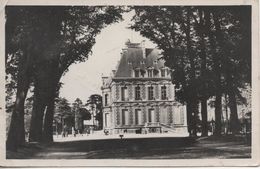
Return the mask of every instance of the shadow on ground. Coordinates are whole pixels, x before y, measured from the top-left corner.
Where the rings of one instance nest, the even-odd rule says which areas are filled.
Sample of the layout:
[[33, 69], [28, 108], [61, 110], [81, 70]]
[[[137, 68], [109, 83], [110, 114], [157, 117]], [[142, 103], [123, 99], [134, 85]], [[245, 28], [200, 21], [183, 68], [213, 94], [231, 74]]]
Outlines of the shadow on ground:
[[[44, 145], [32, 146], [32, 151], [24, 154], [19, 158], [28, 159], [186, 159], [209, 158], [250, 158], [251, 154], [251, 146], [245, 144], [242, 139], [226, 137], [210, 137], [200, 138], [196, 140], [193, 138], [186, 137], [184, 138], [148, 138], [120, 139], [98, 140], [86, 140], [66, 142], [60, 142]], [[15, 159], [20, 157], [9, 153], [9, 156], [7, 153], [7, 158]]]

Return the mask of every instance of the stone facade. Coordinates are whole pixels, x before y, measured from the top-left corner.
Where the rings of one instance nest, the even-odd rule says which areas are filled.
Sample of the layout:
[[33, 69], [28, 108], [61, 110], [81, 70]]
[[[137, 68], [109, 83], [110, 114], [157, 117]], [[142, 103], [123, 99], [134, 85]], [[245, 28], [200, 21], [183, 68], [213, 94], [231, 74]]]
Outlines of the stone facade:
[[157, 49], [145, 49], [143, 44], [135, 44], [128, 42], [127, 47], [123, 52], [117, 70], [113, 71], [113, 75], [109, 77], [102, 77], [103, 83], [102, 89], [103, 105], [103, 129], [115, 134], [122, 133], [148, 133], [155, 132], [159, 133], [164, 132], [168, 132], [187, 133], [186, 112], [186, 106], [183, 105], [175, 101], [174, 86], [171, 82], [170, 69], [164, 66], [163, 61], [159, 59], [159, 53]]

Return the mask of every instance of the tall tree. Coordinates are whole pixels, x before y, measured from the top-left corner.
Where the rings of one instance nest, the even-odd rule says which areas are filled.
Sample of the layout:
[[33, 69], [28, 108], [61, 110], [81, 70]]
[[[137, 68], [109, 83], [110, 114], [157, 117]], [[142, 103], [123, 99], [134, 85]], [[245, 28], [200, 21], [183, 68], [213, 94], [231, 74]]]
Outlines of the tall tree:
[[[91, 51], [92, 46], [95, 44], [95, 38], [98, 33], [105, 27], [109, 24], [116, 22], [121, 19], [121, 13], [123, 10], [119, 7], [113, 7], [107, 6], [109, 7], [76, 7], [69, 10], [69, 15], [68, 20], [63, 21], [65, 24], [62, 30], [61, 37], [62, 38], [58, 38], [58, 44], [64, 41], [64, 37], [67, 41], [62, 47], [63, 51], [58, 54], [58, 59], [55, 66], [52, 66], [57, 70], [52, 72], [51, 76], [54, 80], [53, 84], [57, 83], [62, 75], [68, 68], [71, 64], [83, 61], [87, 59], [88, 55]], [[45, 117], [51, 117], [53, 116], [52, 112]], [[53, 122], [49, 120], [44, 124], [50, 124]], [[47, 127], [46, 132], [51, 131]], [[60, 67], [56, 65], [60, 65]], [[52, 73], [57, 72], [59, 73]]]
[[[95, 115], [95, 120], [97, 120], [99, 124], [99, 127], [102, 128], [103, 126], [103, 120], [102, 105], [102, 96], [97, 94], [92, 94], [94, 95], [91, 95], [87, 101], [86, 106], [90, 106], [92, 110], [92, 113], [96, 114]], [[93, 112], [94, 110], [95, 108], [95, 113]]]
[[[29, 84], [28, 84], [34, 76], [35, 93], [30, 138], [33, 141], [40, 141], [42, 137], [43, 112], [47, 109], [45, 122], [46, 134], [52, 134], [52, 128], [50, 128], [53, 120], [53, 108], [55, 93], [61, 76], [67, 71], [69, 66], [74, 63], [80, 62], [85, 60], [91, 52], [91, 49], [95, 42], [95, 36], [106, 26], [121, 19], [121, 14], [123, 10], [119, 7], [114, 7], [110, 6], [102, 7], [87, 6], [83, 7], [10, 7], [6, 8], [7, 28], [6, 44], [7, 47], [6, 62], [8, 57], [12, 57], [9, 53], [13, 54], [20, 50], [23, 56], [18, 59], [17, 94], [17, 100], [10, 127], [7, 143], [7, 148], [15, 150], [17, 146], [23, 140], [15, 134], [19, 130], [25, 130], [22, 123], [24, 116], [23, 107]], [[23, 132], [19, 132], [24, 137]], [[36, 72], [33, 74], [28, 74], [32, 72]]]
[[[32, 33], [33, 28], [33, 23], [35, 20], [35, 18], [28, 19], [28, 15], [24, 10], [24, 8], [14, 7], [6, 7], [5, 12], [6, 10], [6, 51], [5, 55], [6, 65], [6, 70], [7, 76], [11, 74], [11, 83], [6, 83], [12, 85], [11, 88], [16, 88], [16, 96], [12, 112], [11, 120], [7, 138], [6, 146], [8, 150], [16, 150], [19, 145], [23, 144], [25, 140], [24, 132], [24, 104], [30, 84], [32, 75], [32, 66], [34, 49], [33, 45], [36, 39], [32, 38], [37, 35]], [[20, 16], [24, 16], [21, 19]], [[11, 86], [7, 87], [7, 89]]]
[[55, 109], [54, 118], [58, 125], [59, 123], [62, 129], [62, 126], [67, 125], [71, 126], [72, 124], [71, 120], [72, 118], [74, 122], [74, 113], [73, 115], [72, 110], [68, 101], [66, 98], [57, 98], [55, 102]]
[[81, 99], [77, 98], [76, 99], [74, 102], [73, 104], [72, 102], [72, 110], [74, 114], [75, 118], [75, 127], [74, 125], [75, 129], [76, 130], [81, 130], [83, 127], [81, 120], [80, 109], [83, 108], [83, 103]]
[[[233, 130], [237, 130], [238, 120], [236, 102], [241, 96], [238, 89], [243, 88], [250, 80], [250, 54], [250, 26], [245, 25], [250, 25], [250, 7], [214, 7], [204, 6], [188, 7], [190, 6], [180, 7], [159, 6], [157, 7], [133, 7], [137, 13], [132, 19], [134, 22], [131, 28], [137, 31], [155, 43], [163, 51], [162, 54], [167, 66], [172, 68], [172, 80], [178, 90], [176, 92], [177, 98], [182, 102], [187, 103], [187, 118], [190, 134], [192, 129], [196, 133], [196, 120], [198, 112], [198, 102], [201, 101], [202, 127], [203, 135], [207, 135], [207, 99], [211, 97], [215, 98], [214, 107], [215, 105], [215, 121], [216, 126], [215, 135], [221, 135], [222, 96], [225, 92], [229, 96]], [[244, 11], [247, 15], [242, 15], [240, 11]], [[239, 70], [239, 66], [244, 68]], [[244, 62], [245, 66], [241, 66]], [[242, 48], [241, 44], [245, 45]]]
[[195, 15], [193, 12], [193, 16], [195, 23], [194, 30], [195, 28], [196, 32], [198, 41], [198, 54], [200, 57], [200, 75], [199, 80], [200, 78], [200, 84], [201, 84], [198, 89], [198, 92], [201, 104], [201, 108], [202, 126], [202, 136], [207, 136], [208, 134], [208, 118], [207, 105], [207, 101], [210, 95], [209, 94], [209, 85], [208, 70], [207, 65], [209, 64], [207, 58], [207, 44], [206, 37], [207, 25], [209, 24], [207, 21], [207, 17], [209, 17], [208, 13], [204, 11], [202, 7], [196, 7], [195, 9], [194, 7]]
[[197, 72], [199, 71], [198, 62], [198, 57], [195, 53], [195, 49], [194, 28], [194, 22], [192, 18], [192, 7], [177, 7], [161, 6], [159, 7], [134, 7], [136, 14], [133, 19], [134, 23], [130, 28], [140, 32], [141, 34], [157, 44], [157, 45], [162, 51], [163, 58], [166, 62], [166, 66], [170, 67], [173, 71], [172, 72], [172, 80], [178, 90], [176, 90], [176, 95], [178, 100], [182, 102], [187, 104], [187, 113], [188, 129], [191, 135], [196, 135], [196, 119], [198, 116], [198, 103], [199, 103], [197, 90], [198, 84]]
[[[231, 124], [231, 129], [232, 133], [237, 133], [240, 129], [238, 117], [237, 106], [237, 102], [242, 99], [243, 101], [243, 95], [242, 97], [240, 88], [244, 90], [248, 85], [246, 84], [251, 84], [251, 20], [250, 18], [251, 14], [251, 9], [248, 5], [244, 7], [232, 7], [220, 9], [221, 8], [216, 9], [212, 11], [213, 15], [213, 19], [215, 24], [216, 34], [215, 33], [217, 43], [219, 44], [220, 52], [221, 57], [222, 57], [221, 61], [224, 85], [224, 91], [229, 97], [229, 105], [231, 112], [230, 118]], [[240, 12], [243, 11], [243, 14]]]

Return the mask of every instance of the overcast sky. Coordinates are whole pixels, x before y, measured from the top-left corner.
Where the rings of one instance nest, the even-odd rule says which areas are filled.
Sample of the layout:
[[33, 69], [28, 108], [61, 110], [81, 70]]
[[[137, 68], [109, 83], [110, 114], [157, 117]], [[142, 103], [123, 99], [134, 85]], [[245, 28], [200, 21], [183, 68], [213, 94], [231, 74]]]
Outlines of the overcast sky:
[[129, 39], [133, 42], [140, 42], [143, 40], [145, 40], [146, 47], [155, 47], [155, 45], [147, 39], [143, 37], [137, 32], [135, 32], [127, 28], [131, 22], [131, 17], [133, 16], [133, 12], [124, 14], [124, 21], [111, 25], [102, 30], [100, 34], [96, 37], [96, 44], [94, 45], [92, 50], [93, 52], [92, 54], [86, 62], [71, 65], [68, 72], [63, 76], [61, 80], [64, 84], [60, 91], [60, 96], [67, 98], [71, 104], [76, 98], [80, 98], [84, 103], [91, 94], [101, 94], [101, 81], [102, 74], [109, 75], [116, 66], [120, 58], [121, 51], [124, 46], [125, 42]]

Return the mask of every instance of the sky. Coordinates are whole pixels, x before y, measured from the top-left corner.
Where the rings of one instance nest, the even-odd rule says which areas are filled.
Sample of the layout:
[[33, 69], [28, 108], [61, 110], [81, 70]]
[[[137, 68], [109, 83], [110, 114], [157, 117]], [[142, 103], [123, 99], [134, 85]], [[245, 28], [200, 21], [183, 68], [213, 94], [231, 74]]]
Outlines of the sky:
[[60, 91], [60, 97], [65, 97], [72, 104], [76, 98], [80, 98], [84, 102], [86, 102], [91, 94], [101, 94], [102, 75], [106, 76], [110, 75], [111, 71], [116, 68], [117, 63], [120, 59], [120, 54], [122, 50], [125, 46], [125, 42], [129, 39], [133, 42], [138, 43], [145, 39], [145, 47], [152, 48], [157, 46], [147, 39], [143, 37], [137, 32], [134, 31], [127, 28], [131, 22], [131, 19], [134, 14], [132, 11], [123, 15], [124, 20], [118, 23], [110, 25], [103, 29], [96, 39], [96, 44], [93, 46], [92, 51], [93, 52], [85, 62], [80, 63], [71, 65], [68, 72], [62, 77], [61, 82], [64, 83]]

